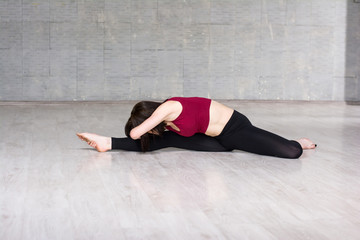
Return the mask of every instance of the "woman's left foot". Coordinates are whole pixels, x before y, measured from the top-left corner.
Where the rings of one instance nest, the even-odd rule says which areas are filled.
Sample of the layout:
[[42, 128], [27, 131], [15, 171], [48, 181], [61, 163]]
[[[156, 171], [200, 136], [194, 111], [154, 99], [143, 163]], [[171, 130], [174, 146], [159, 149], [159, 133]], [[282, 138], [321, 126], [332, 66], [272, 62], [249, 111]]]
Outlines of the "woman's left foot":
[[109, 137], [101, 136], [96, 134], [90, 133], [77, 133], [76, 135], [82, 140], [87, 142], [90, 146], [94, 148], [98, 151], [101, 152], [105, 152], [109, 150], [111, 150], [111, 138]]
[[302, 138], [296, 141], [299, 142], [299, 143], [304, 150], [307, 149], [313, 149], [317, 147], [317, 144], [314, 143], [310, 140], [306, 138]]

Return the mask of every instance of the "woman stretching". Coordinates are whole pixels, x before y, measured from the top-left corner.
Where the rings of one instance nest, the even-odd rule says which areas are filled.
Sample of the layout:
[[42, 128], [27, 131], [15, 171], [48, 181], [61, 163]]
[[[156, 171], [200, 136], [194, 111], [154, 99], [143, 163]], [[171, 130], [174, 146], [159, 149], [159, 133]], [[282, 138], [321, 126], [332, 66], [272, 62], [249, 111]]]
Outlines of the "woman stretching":
[[104, 152], [113, 149], [119, 149], [131, 151], [151, 151], [168, 147], [176, 147], [190, 150], [207, 151], [231, 151], [236, 149], [258, 154], [286, 158], [299, 158], [304, 149], [312, 149], [317, 146], [308, 139], [303, 138], [296, 141], [287, 139], [253, 126], [246, 116], [230, 108], [211, 99], [195, 97], [188, 98], [182, 97], [173, 97], [162, 103], [146, 101], [139, 102], [133, 107], [130, 118], [126, 124], [125, 129], [126, 138], [112, 138], [89, 133], [77, 133], [78, 137], [86, 142], [100, 152]]

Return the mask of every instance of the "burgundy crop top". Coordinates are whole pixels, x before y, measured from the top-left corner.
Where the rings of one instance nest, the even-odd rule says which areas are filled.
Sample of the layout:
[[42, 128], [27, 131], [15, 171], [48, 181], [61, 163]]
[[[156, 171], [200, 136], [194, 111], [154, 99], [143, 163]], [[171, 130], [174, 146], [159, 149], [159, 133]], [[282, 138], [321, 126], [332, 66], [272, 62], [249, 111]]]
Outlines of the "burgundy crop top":
[[167, 100], [168, 101], [172, 100], [180, 102], [182, 106], [182, 111], [180, 115], [176, 119], [172, 121], [180, 130], [179, 132], [168, 125], [166, 128], [183, 136], [188, 137], [192, 136], [196, 133], [205, 133], [208, 127], [210, 118], [210, 109], [211, 99], [196, 97], [184, 98], [186, 97], [174, 97]]

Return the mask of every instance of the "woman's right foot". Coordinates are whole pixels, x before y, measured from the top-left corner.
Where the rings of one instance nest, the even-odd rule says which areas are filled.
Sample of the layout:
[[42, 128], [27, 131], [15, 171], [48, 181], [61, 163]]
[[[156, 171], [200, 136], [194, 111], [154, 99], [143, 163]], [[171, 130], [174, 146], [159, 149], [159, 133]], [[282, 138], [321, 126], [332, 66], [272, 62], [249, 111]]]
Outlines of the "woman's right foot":
[[101, 152], [105, 152], [109, 150], [111, 150], [111, 138], [109, 137], [101, 136], [96, 134], [90, 133], [77, 133], [76, 135], [82, 140], [86, 142], [92, 147], [96, 149], [97, 151]]
[[299, 143], [304, 150], [307, 149], [313, 149], [317, 147], [317, 144], [314, 143], [310, 140], [306, 138], [302, 138], [296, 141], [299, 142]]

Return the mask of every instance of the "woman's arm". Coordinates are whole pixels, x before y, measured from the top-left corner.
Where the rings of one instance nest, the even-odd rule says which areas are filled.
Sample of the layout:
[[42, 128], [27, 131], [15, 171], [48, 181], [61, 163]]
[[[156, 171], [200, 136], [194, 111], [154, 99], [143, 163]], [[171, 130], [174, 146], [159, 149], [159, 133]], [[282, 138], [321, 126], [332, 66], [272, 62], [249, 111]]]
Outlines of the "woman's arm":
[[130, 131], [130, 137], [135, 140], [140, 138], [143, 134], [147, 133], [159, 124], [167, 119], [173, 112], [174, 111], [170, 102], [166, 102], [162, 104], [153, 112], [151, 116], [138, 126], [134, 128]]

